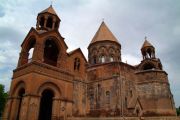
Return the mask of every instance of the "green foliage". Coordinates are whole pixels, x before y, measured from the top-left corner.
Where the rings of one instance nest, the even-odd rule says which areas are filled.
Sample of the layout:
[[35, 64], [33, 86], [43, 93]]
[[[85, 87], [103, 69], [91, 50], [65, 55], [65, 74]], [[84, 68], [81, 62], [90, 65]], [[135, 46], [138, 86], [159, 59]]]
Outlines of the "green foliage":
[[180, 105], [179, 108], [176, 108], [177, 115], [180, 116]]
[[0, 84], [0, 118], [2, 115], [2, 113], [4, 109], [5, 105], [8, 95], [4, 90], [4, 85]]

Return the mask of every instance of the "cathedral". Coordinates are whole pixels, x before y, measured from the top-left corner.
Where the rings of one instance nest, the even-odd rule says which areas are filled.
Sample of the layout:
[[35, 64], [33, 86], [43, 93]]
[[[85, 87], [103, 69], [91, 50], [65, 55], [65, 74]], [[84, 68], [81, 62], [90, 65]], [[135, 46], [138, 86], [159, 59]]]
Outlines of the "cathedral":
[[[70, 52], [67, 52], [68, 46], [58, 30], [59, 29], [61, 20], [51, 5], [48, 8], [37, 14], [37, 19], [36, 28], [32, 27], [21, 45], [21, 49], [17, 66], [13, 73], [9, 95], [9, 97], [4, 111], [3, 118], [7, 120], [64, 120], [69, 118], [94, 117], [98, 118], [103, 117], [135, 117], [140, 116], [144, 117], [153, 116], [176, 116], [176, 110], [168, 79], [168, 74], [164, 71], [160, 60], [156, 55], [154, 47], [146, 38], [141, 48], [142, 59], [138, 65], [132, 65], [122, 62], [121, 57], [121, 45], [120, 43], [110, 30], [104, 21], [101, 24], [99, 28], [87, 47], [88, 51], [88, 61], [84, 55], [80, 48], [78, 48]], [[30, 55], [30, 51], [34, 51], [31, 57]]]

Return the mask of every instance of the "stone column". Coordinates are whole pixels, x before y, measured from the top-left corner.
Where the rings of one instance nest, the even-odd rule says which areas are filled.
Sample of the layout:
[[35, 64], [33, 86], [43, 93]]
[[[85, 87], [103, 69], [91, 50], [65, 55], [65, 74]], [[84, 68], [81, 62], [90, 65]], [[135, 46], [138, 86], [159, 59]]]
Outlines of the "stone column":
[[19, 99], [17, 96], [16, 98], [12, 98], [12, 105], [13, 107], [11, 108], [10, 117], [9, 115], [9, 120], [16, 120], [16, 119], [18, 112], [19, 103]]
[[9, 97], [5, 107], [3, 114], [3, 119], [1, 120], [9, 120], [10, 113], [11, 111], [12, 101], [11, 97], [10, 99]]
[[61, 102], [60, 99], [56, 98], [53, 98], [52, 111], [52, 119], [59, 119], [60, 118], [61, 104], [60, 106]]
[[52, 29], [56, 29], [55, 28], [56, 19], [54, 17], [53, 20]]
[[26, 120], [27, 119], [28, 111], [29, 107], [28, 109], [29, 105], [29, 96], [24, 96], [22, 99], [21, 105], [20, 109], [21, 107], [19, 115], [20, 113], [19, 117], [20, 115], [20, 119], [18, 120]]
[[39, 29], [40, 20], [39, 16], [37, 19], [36, 28]]
[[28, 59], [29, 53], [25, 51], [21, 51], [19, 58], [18, 64], [18, 68], [19, 67], [22, 65], [26, 63], [28, 63]]
[[45, 17], [44, 28], [46, 28], [47, 21], [48, 17], [46, 15]]
[[39, 62], [43, 62], [43, 56], [44, 52], [43, 54], [44, 50], [44, 45], [40, 43], [36, 43], [34, 49], [32, 60], [38, 61]]
[[28, 111], [27, 120], [38, 120], [39, 115], [40, 101], [40, 96], [31, 96], [29, 102], [29, 107]]

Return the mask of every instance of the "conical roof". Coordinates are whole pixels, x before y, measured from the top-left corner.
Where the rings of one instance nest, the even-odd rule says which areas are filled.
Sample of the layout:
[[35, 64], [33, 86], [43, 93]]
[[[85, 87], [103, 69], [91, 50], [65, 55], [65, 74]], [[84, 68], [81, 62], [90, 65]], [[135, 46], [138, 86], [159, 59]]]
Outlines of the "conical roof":
[[40, 14], [45, 13], [49, 13], [57, 16], [56, 12], [55, 11], [52, 6], [51, 4], [48, 8], [39, 13]]
[[100, 26], [98, 30], [92, 40], [90, 44], [97, 42], [104, 41], [109, 40], [107, 41], [112, 41], [117, 43], [120, 44], [116, 38], [106, 25], [104, 21], [103, 21]]
[[154, 47], [150, 42], [145, 39], [144, 43], [143, 44], [141, 49], [142, 49], [146, 47], [153, 47], [154, 49]]

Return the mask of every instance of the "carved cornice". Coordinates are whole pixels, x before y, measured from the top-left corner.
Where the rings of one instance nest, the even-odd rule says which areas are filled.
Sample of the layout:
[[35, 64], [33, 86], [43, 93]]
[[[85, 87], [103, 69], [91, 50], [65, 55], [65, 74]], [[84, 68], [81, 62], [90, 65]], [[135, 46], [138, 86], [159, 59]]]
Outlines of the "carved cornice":
[[137, 85], [143, 84], [154, 83], [158, 83], [170, 85], [169, 84], [167, 81], [162, 81], [152, 80], [150, 81], [146, 81], [136, 82]]
[[162, 73], [166, 73], [164, 74], [168, 75], [165, 71], [161, 70], [155, 70], [157, 69], [153, 70], [146, 70], [136, 71], [135, 74], [148, 73], [157, 72]]
[[29, 73], [36, 73], [40, 74], [54, 78], [64, 80], [71, 82], [72, 82], [72, 81], [74, 77], [75, 76], [68, 71], [64, 69], [55, 67], [44, 63], [40, 63], [36, 61], [31, 61], [33, 62], [24, 65], [14, 70], [13, 78], [16, 78]]

